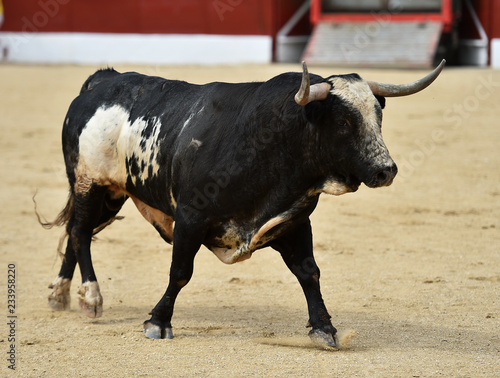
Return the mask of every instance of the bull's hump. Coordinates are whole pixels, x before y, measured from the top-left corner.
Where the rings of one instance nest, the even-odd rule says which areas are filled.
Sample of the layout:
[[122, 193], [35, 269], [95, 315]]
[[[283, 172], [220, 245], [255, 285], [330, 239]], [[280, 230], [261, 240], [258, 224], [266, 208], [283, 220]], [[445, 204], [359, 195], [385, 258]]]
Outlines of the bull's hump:
[[101, 185], [108, 185], [112, 183], [125, 188], [128, 177], [134, 185], [139, 181], [144, 182], [149, 178], [156, 175], [160, 168], [157, 161], [158, 153], [158, 140], [161, 127], [161, 122], [159, 118], [154, 117], [147, 119], [139, 117], [130, 123], [130, 111], [117, 104], [110, 106], [100, 106], [84, 127], [79, 138], [79, 165], [77, 169], [93, 179]]

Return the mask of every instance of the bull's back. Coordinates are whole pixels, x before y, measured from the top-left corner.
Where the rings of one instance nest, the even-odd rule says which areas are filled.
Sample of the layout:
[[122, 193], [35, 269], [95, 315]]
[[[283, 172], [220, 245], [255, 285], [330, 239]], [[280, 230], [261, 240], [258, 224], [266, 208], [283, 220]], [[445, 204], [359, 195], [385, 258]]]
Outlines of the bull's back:
[[[253, 134], [245, 117], [256, 117], [252, 109], [260, 104], [254, 101], [256, 92], [262, 83], [244, 83], [238, 84], [216, 83], [200, 85], [131, 73], [121, 74], [113, 70], [103, 70], [95, 73], [83, 85], [79, 96], [73, 101], [64, 124], [63, 139], [67, 169], [71, 185], [79, 176], [103, 186], [115, 185], [140, 198], [153, 207], [162, 208], [162, 194], [174, 198], [184, 190], [189, 196], [193, 192], [188, 188], [214, 180], [209, 171], [227, 171], [233, 158], [246, 159], [239, 151], [246, 146], [245, 135]], [[233, 176], [231, 182], [239, 182], [232, 171]], [[239, 175], [243, 175], [243, 169], [238, 169]]]
[[[73, 170], [75, 178], [84, 175], [100, 185], [115, 184], [125, 189], [128, 180], [136, 181], [137, 178], [144, 180], [158, 171], [156, 141], [160, 133], [161, 125], [159, 114], [153, 114], [155, 101], [166, 86], [167, 80], [133, 73], [120, 74], [112, 69], [97, 71], [83, 84], [80, 94], [72, 103], [68, 111], [63, 128], [63, 145], [68, 174]], [[144, 109], [149, 105], [150, 109]]]

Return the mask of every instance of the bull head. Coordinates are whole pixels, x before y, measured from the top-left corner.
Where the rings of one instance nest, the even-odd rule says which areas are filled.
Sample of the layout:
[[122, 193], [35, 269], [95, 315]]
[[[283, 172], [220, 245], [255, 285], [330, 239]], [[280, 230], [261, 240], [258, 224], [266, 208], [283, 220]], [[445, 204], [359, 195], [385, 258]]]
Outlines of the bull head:
[[[407, 84], [389, 84], [372, 81], [366, 81], [375, 96], [376, 95], [386, 97], [399, 97], [414, 94], [428, 87], [438, 76], [442, 70], [446, 62], [444, 58], [439, 65], [429, 74], [423, 78], [414, 82]], [[310, 85], [309, 73], [305, 62], [302, 62], [303, 72], [301, 86], [295, 97], [296, 103], [303, 106], [313, 101], [321, 100], [325, 100], [332, 86], [328, 83], [322, 83]]]
[[320, 152], [327, 178], [322, 188], [322, 192], [338, 195], [357, 190], [361, 182], [372, 188], [391, 185], [397, 171], [397, 167], [390, 155], [381, 135], [382, 109], [385, 103], [384, 97], [394, 97], [410, 95], [425, 89], [437, 78], [444, 66], [445, 59], [429, 75], [412, 83], [399, 85], [381, 83], [364, 80], [356, 74], [330, 76], [322, 82], [311, 85], [306, 63], [303, 61], [303, 71], [300, 89], [295, 96], [295, 102], [302, 106], [309, 104], [304, 113], [310, 123], [329, 127], [316, 127], [317, 139], [324, 147], [315, 148]]

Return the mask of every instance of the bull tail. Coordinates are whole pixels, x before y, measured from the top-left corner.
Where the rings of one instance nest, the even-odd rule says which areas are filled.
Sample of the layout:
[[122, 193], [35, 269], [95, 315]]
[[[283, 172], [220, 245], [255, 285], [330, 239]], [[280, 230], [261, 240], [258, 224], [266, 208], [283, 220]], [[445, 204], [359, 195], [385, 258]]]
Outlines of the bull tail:
[[60, 227], [67, 224], [74, 211], [74, 201], [72, 192], [69, 196], [68, 200], [65, 207], [64, 207], [53, 221], [47, 221], [38, 211], [37, 207], [37, 203], [35, 199], [37, 193], [35, 193], [32, 198], [34, 205], [34, 210], [38, 221], [42, 227], [46, 229], [50, 229], [56, 226]]
[[[62, 226], [66, 226], [74, 212], [74, 196], [72, 192], [70, 192], [67, 202], [65, 206], [53, 221], [47, 221], [38, 211], [37, 207], [37, 203], [35, 199], [37, 193], [35, 193], [32, 198], [34, 205], [34, 211], [38, 221], [43, 228], [47, 229], [51, 229], [55, 226], [61, 227]], [[62, 249], [65, 241], [68, 236], [67, 228], [61, 236], [59, 240], [57, 251], [58, 254], [62, 259], [64, 256]]]
[[[69, 237], [67, 225], [74, 213], [74, 195], [72, 191], [70, 191], [67, 202], [65, 206], [53, 221], [48, 221], [38, 212], [36, 198], [36, 191], [32, 198], [34, 205], [34, 211], [38, 221], [41, 226], [46, 229], [51, 229], [55, 226], [60, 227], [65, 226], [64, 231], [60, 238], [57, 250], [59, 256], [64, 257], [64, 255], [62, 251], [65, 240]], [[98, 224], [93, 230], [94, 240], [96, 234], [115, 221], [123, 219], [123, 216], [116, 216], [116, 215], [127, 198], [126, 196], [116, 200], [113, 200], [107, 197], [104, 199], [104, 203], [107, 210], [99, 220]]]

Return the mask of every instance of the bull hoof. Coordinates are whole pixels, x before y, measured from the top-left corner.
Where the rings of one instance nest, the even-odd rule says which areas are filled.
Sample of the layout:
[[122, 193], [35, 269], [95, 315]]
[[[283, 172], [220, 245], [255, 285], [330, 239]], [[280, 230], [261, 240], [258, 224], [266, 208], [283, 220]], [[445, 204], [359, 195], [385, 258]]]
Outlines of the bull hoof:
[[70, 309], [70, 292], [71, 280], [67, 278], [57, 277], [49, 286], [50, 289], [53, 289], [52, 293], [49, 295], [48, 300], [50, 308], [54, 311], [62, 311]]
[[91, 282], [85, 282], [80, 288], [78, 292], [79, 296], [79, 303], [80, 307], [88, 317], [93, 318], [97, 318], [102, 316], [102, 310], [103, 299], [100, 293], [99, 284], [95, 281]]
[[173, 339], [173, 333], [171, 327], [161, 327], [148, 321], [144, 322], [143, 332], [146, 337], [152, 339]]
[[322, 346], [326, 346], [335, 348], [339, 349], [339, 343], [336, 335], [333, 335], [329, 333], [327, 333], [319, 329], [313, 329], [308, 334], [310, 338], [314, 343]]

